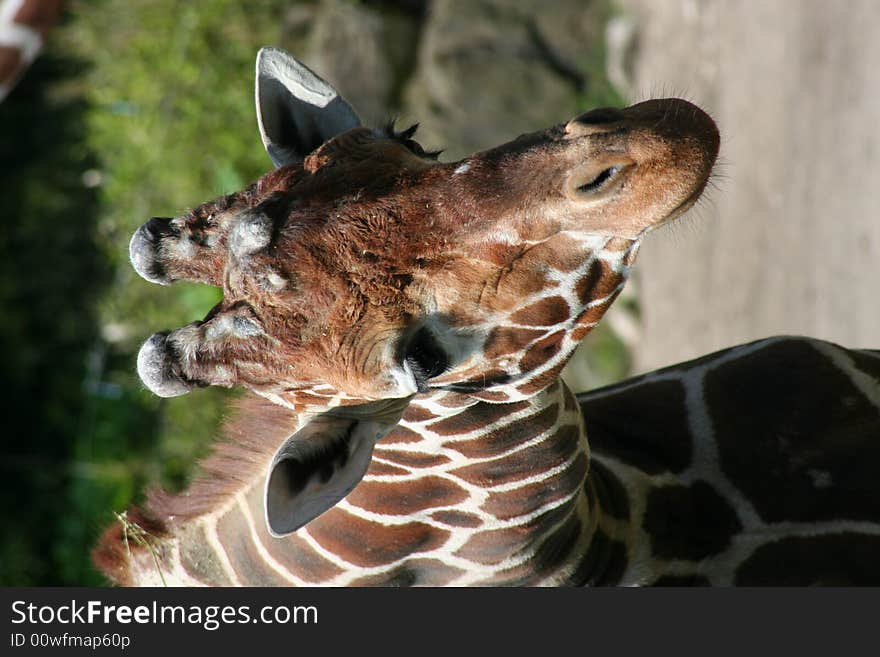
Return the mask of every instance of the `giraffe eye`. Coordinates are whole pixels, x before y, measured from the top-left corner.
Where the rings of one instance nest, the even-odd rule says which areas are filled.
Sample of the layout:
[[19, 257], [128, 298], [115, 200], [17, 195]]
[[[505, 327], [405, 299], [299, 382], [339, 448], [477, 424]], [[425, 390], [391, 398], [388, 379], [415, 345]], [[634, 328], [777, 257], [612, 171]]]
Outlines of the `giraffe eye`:
[[419, 391], [423, 392], [427, 390], [427, 384], [428, 380], [445, 372], [449, 365], [448, 357], [428, 328], [422, 327], [413, 335], [406, 348], [404, 359], [411, 369]]
[[595, 191], [602, 187], [605, 183], [617, 175], [622, 168], [617, 166], [613, 166], [603, 170], [596, 176], [592, 179], [577, 187], [578, 191], [587, 193]]
[[572, 169], [565, 179], [563, 185], [563, 193], [571, 200], [577, 202], [596, 202], [613, 197], [615, 193], [625, 185], [635, 164], [625, 156], [619, 156], [615, 155], [613, 159], [603, 158], [598, 161], [589, 159]]

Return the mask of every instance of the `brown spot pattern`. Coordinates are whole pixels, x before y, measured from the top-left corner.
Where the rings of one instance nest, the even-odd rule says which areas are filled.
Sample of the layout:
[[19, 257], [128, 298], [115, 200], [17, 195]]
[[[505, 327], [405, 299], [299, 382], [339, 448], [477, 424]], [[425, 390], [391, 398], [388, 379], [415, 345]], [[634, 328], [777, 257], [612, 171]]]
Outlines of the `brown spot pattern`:
[[538, 262], [552, 263], [553, 268], [561, 272], [569, 272], [581, 267], [591, 252], [583, 246], [581, 242], [566, 234], [559, 234], [542, 243], [533, 246], [528, 252], [528, 256]]
[[581, 454], [567, 468], [547, 479], [529, 485], [511, 492], [491, 492], [481, 509], [503, 520], [531, 513], [544, 506], [571, 496], [577, 491], [583, 482], [587, 472], [587, 455]]
[[880, 536], [844, 532], [832, 534], [804, 537], [787, 537], [760, 547], [739, 567], [734, 584], [742, 586], [756, 585], [791, 586], [821, 585], [838, 586], [880, 586]]
[[405, 485], [367, 481], [363, 481], [348, 495], [347, 500], [354, 505], [376, 513], [398, 516], [407, 515], [431, 508], [453, 506], [467, 499], [468, 493], [445, 478], [429, 476], [410, 481], [407, 481]]
[[510, 318], [511, 323], [529, 326], [555, 326], [564, 322], [570, 318], [571, 312], [565, 299], [560, 296], [551, 296], [542, 299], [514, 313]]
[[557, 380], [567, 362], [563, 361], [543, 372], [530, 378], [527, 382], [517, 386], [517, 390], [521, 393], [527, 395], [532, 395], [542, 390]]
[[424, 422], [438, 417], [437, 415], [422, 407], [410, 404], [405, 411], [402, 417], [403, 420], [407, 422]]
[[522, 372], [530, 372], [539, 367], [557, 355], [559, 352], [566, 334], [565, 330], [560, 330], [540, 340], [530, 347], [523, 357], [519, 360], [519, 365]]
[[511, 267], [498, 273], [498, 277], [490, 294], [488, 289], [489, 283], [484, 283], [487, 287], [485, 292], [489, 294], [484, 301], [485, 307], [492, 311], [504, 313], [514, 311], [521, 303], [523, 298], [544, 291], [557, 285], [555, 281], [548, 280], [546, 276], [546, 264], [542, 262], [536, 262], [527, 258], [523, 258], [514, 262]]
[[[880, 413], [836, 366], [806, 340], [795, 338], [768, 344], [762, 349], [724, 364], [706, 373], [705, 398], [712, 417], [723, 473], [752, 500], [761, 518], [766, 521], [820, 521], [844, 519], [880, 522], [877, 465], [880, 461]], [[880, 376], [880, 367], [874, 367], [873, 376]]]
[[427, 429], [440, 435], [451, 436], [468, 432], [494, 423], [512, 414], [520, 411], [530, 406], [528, 400], [511, 404], [501, 404], [479, 403], [470, 407], [465, 413], [460, 413], [426, 426]]
[[532, 557], [525, 562], [513, 568], [502, 571], [485, 583], [488, 584], [510, 586], [526, 586], [538, 584], [542, 579], [550, 575], [563, 564], [570, 553], [576, 546], [581, 533], [581, 522], [577, 515], [573, 513], [557, 529], [540, 544]]
[[516, 354], [524, 349], [530, 344], [545, 335], [546, 331], [538, 329], [529, 329], [500, 326], [492, 329], [484, 345], [484, 355], [487, 360], [493, 360], [500, 357]]
[[585, 309], [576, 317], [576, 323], [585, 328], [584, 335], [592, 329], [595, 324], [599, 322], [609, 308], [617, 297], [619, 293], [615, 293], [614, 295], [602, 303]]
[[522, 254], [522, 246], [516, 244], [512, 244], [500, 242], [494, 242], [485, 246], [481, 251], [481, 256], [485, 258], [494, 265], [503, 266], [507, 266]]
[[490, 390], [486, 391], [481, 391], [476, 393], [472, 393], [472, 396], [478, 399], [489, 402], [500, 403], [504, 403], [509, 401], [510, 397], [508, 394], [502, 391], [493, 391]]
[[506, 384], [510, 381], [512, 377], [506, 370], [500, 369], [491, 369], [487, 371], [469, 372], [461, 375], [460, 379], [448, 384], [450, 388], [461, 393], [472, 393], [484, 390], [489, 387]]
[[265, 565], [251, 538], [251, 534], [241, 512], [236, 508], [220, 518], [217, 523], [217, 530], [219, 541], [224, 548], [232, 568], [244, 586], [283, 586], [289, 583], [273, 570]]
[[587, 272], [577, 283], [575, 287], [576, 295], [584, 306], [592, 301], [607, 296], [613, 292], [621, 280], [621, 276], [614, 271], [608, 263], [602, 260], [596, 259], [590, 266]]
[[559, 414], [558, 405], [554, 404], [533, 415], [525, 417], [498, 428], [473, 440], [452, 441], [447, 446], [469, 458], [484, 458], [504, 452], [529, 439], [551, 428], [557, 420]]
[[385, 461], [389, 461], [395, 464], [406, 467], [419, 469], [436, 467], [449, 462], [449, 458], [440, 454], [429, 454], [414, 452], [407, 452], [388, 449], [384, 449], [377, 447], [373, 454]]
[[[317, 583], [329, 580], [342, 573], [341, 569], [320, 555], [300, 537], [294, 534], [280, 540], [265, 535], [263, 545], [272, 557], [281, 565], [297, 576], [309, 583]], [[261, 538], [264, 532], [260, 531]]]
[[449, 537], [449, 532], [418, 522], [412, 522], [401, 525], [383, 525], [356, 517], [336, 507], [330, 510], [309, 524], [309, 531], [313, 538], [321, 544], [323, 548], [358, 566], [367, 567], [374, 567], [393, 562], [415, 553], [433, 550], [447, 541]]
[[538, 536], [548, 532], [553, 526], [562, 521], [571, 510], [567, 505], [559, 508], [553, 509], [521, 525], [514, 527], [484, 531], [473, 536], [457, 551], [456, 555], [469, 560], [484, 564], [496, 564], [520, 551], [532, 542]]
[[657, 474], [665, 471], [680, 472], [690, 465], [692, 457], [692, 439], [688, 423], [684, 388], [679, 381], [655, 381], [629, 387], [616, 394], [607, 394], [605, 388], [600, 396], [593, 397], [588, 393], [579, 397], [591, 446], [596, 453], [608, 454], [649, 474]]
[[442, 407], [454, 409], [458, 408], [465, 409], [473, 405], [473, 400], [470, 395], [454, 392], [450, 392], [437, 399], [434, 401]]
[[478, 517], [471, 514], [454, 510], [441, 510], [432, 513], [431, 518], [441, 523], [454, 527], [473, 528], [478, 527], [482, 524], [482, 520]]
[[628, 250], [633, 244], [633, 239], [616, 236], [610, 239], [604, 246], [604, 251], [615, 252], [620, 252]]
[[415, 443], [423, 440], [422, 436], [416, 432], [400, 425], [397, 425], [376, 444], [379, 445], [386, 443], [390, 444], [397, 443]]
[[534, 474], [535, 463], [540, 463], [546, 469], [559, 466], [572, 456], [576, 448], [578, 439], [578, 427], [568, 425], [560, 428], [551, 436], [540, 443], [500, 458], [482, 463], [477, 463], [451, 471], [453, 475], [457, 476], [472, 484], [482, 486], [494, 486], [519, 481]]
[[296, 404], [305, 406], [312, 405], [321, 408], [327, 405], [328, 396], [320, 395], [305, 391], [297, 391], [291, 396], [295, 396]]
[[742, 526], [734, 510], [727, 501], [706, 482], [698, 481], [690, 486], [671, 485], [652, 489], [647, 496], [643, 527], [650, 536], [652, 551], [656, 556], [669, 559], [699, 560], [722, 551], [730, 545], [732, 536], [742, 530]]

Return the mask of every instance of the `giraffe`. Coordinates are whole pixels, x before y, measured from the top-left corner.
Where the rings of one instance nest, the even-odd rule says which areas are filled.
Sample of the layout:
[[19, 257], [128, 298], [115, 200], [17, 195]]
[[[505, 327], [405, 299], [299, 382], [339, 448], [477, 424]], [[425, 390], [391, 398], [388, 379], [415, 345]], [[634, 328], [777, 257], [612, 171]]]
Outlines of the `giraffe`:
[[41, 49], [47, 32], [60, 18], [63, 4], [62, 0], [0, 0], [0, 103], [9, 94], [23, 73], [34, 60]]
[[201, 321], [148, 338], [137, 357], [142, 382], [159, 397], [177, 396], [206, 385], [243, 386], [252, 392], [188, 490], [177, 496], [154, 491], [143, 508], [129, 509], [125, 523], [108, 528], [94, 552], [95, 562], [111, 580], [126, 585], [568, 585], [832, 583], [880, 581], [880, 497], [872, 466], [880, 462], [880, 352], [849, 350], [809, 338], [781, 337], [744, 345], [576, 397], [559, 376], [570, 355], [620, 293], [646, 234], [678, 217], [697, 201], [710, 177], [721, 139], [713, 120], [696, 106], [679, 99], [649, 100], [623, 109], [601, 108], [457, 162], [443, 163], [414, 140], [415, 129], [363, 128], [353, 108], [329, 84], [283, 51], [266, 48], [257, 57], [256, 101], [260, 135], [275, 168], [244, 190], [207, 203], [176, 218], [151, 218], [131, 237], [130, 260], [142, 278], [161, 285], [184, 279], [223, 287], [224, 299]]

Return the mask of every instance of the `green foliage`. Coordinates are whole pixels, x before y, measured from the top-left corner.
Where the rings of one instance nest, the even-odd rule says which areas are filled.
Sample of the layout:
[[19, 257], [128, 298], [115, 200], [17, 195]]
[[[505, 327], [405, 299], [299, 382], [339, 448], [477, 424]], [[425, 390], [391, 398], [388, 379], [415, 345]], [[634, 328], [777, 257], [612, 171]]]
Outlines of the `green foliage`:
[[37, 584], [59, 582], [57, 552], [59, 534], [65, 532], [63, 513], [79, 511], [66, 506], [73, 475], [69, 466], [75, 446], [80, 410], [86, 402], [87, 355], [98, 340], [95, 301], [107, 284], [110, 270], [93, 248], [97, 205], [95, 194], [81, 185], [80, 174], [95, 162], [83, 144], [82, 118], [87, 107], [80, 99], [60, 92], [56, 85], [80, 71], [77, 62], [50, 57], [42, 58], [13, 95], [0, 106], [0, 145], [0, 193], [4, 199], [3, 220], [0, 224], [0, 304], [4, 315], [0, 327], [0, 380], [4, 381], [0, 409], [4, 421], [0, 497], [0, 584]]
[[[195, 3], [172, 0], [156, 0], [134, 3], [117, 0], [101, 0], [77, 5], [74, 18], [65, 33], [65, 45], [93, 63], [83, 85], [90, 108], [87, 120], [89, 146], [100, 156], [102, 177], [100, 234], [112, 263], [127, 263], [127, 241], [134, 230], [149, 216], [174, 216], [215, 196], [237, 190], [268, 169], [268, 161], [257, 139], [252, 95], [244, 92], [253, 86], [253, 56], [261, 44], [277, 42], [280, 11], [290, 3], [278, 1], [215, 0]], [[128, 266], [120, 267], [117, 284], [135, 294], [108, 295], [103, 310], [107, 318], [124, 318], [137, 327], [151, 326], [142, 320], [164, 318], [174, 325], [199, 317], [220, 298], [214, 291], [190, 286], [169, 292], [140, 281]]]
[[0, 329], [7, 426], [1, 463], [5, 480], [0, 497], [0, 584], [100, 584], [87, 556], [98, 534], [151, 483], [179, 490], [216, 430], [228, 392], [218, 390], [202, 391], [185, 399], [159, 400], [143, 389], [134, 372], [135, 351], [150, 332], [182, 325], [202, 317], [221, 297], [216, 289], [184, 284], [162, 289], [140, 280], [128, 265], [127, 244], [132, 232], [151, 215], [173, 216], [214, 196], [236, 190], [268, 169], [269, 163], [257, 139], [252, 96], [254, 54], [260, 45], [277, 42], [280, 17], [290, 1], [212, 0], [208, 2], [100, 0], [73, 4], [65, 25], [54, 36], [53, 46], [0, 109], [3, 129], [0, 174], [5, 219], [0, 226], [0, 298], [6, 313]]
[[[254, 54], [261, 45], [277, 42], [281, 13], [291, 3], [277, 0], [214, 0], [196, 3], [174, 0], [154, 0], [132, 3], [121, 0], [101, 0], [77, 5], [63, 36], [63, 46], [92, 63], [82, 82], [89, 109], [86, 115], [87, 145], [99, 157], [100, 187], [99, 243], [117, 275], [97, 306], [102, 325], [116, 328], [101, 379], [117, 389], [116, 398], [95, 400], [89, 410], [90, 421], [81, 436], [80, 451], [104, 454], [103, 467], [87, 469], [77, 475], [72, 496], [82, 508], [82, 516], [96, 518], [102, 526], [112, 521], [111, 511], [124, 509], [147, 484], [159, 482], [172, 489], [182, 488], [193, 465], [217, 431], [227, 393], [221, 390], [202, 391], [183, 399], [159, 400], [142, 389], [133, 371], [133, 358], [140, 343], [153, 331], [180, 326], [204, 316], [222, 297], [218, 289], [183, 283], [165, 289], [142, 281], [127, 264], [127, 245], [132, 232], [150, 216], [174, 216], [213, 197], [238, 190], [270, 167], [257, 137], [252, 95]], [[81, 541], [66, 542], [80, 550]], [[92, 541], [95, 532], [84, 530]]]

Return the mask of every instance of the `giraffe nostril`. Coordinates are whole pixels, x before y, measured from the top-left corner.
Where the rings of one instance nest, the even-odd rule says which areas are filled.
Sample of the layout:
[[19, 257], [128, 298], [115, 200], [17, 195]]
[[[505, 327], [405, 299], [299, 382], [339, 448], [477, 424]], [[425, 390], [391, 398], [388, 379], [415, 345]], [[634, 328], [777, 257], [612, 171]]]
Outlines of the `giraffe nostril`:
[[578, 116], [573, 120], [579, 123], [591, 125], [597, 125], [618, 122], [624, 118], [623, 113], [618, 109], [610, 107], [604, 107], [591, 110]]
[[618, 109], [609, 107], [595, 109], [582, 114], [569, 121], [565, 129], [566, 134], [570, 136], [577, 136], [586, 135], [612, 124], [622, 121], [624, 117], [623, 113]]

